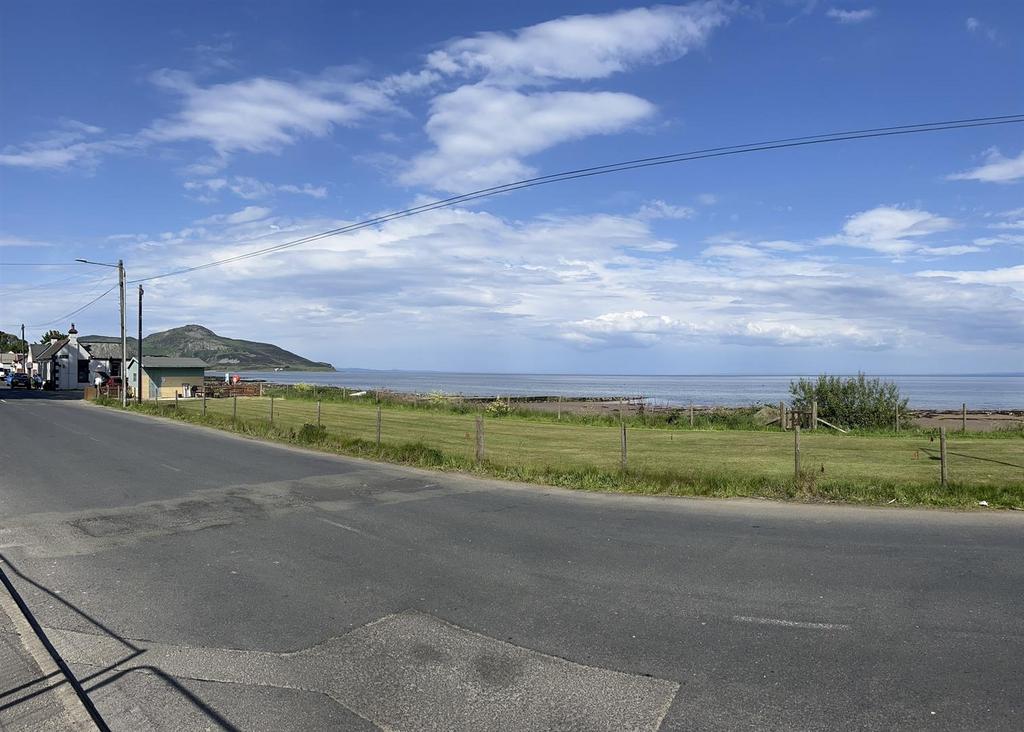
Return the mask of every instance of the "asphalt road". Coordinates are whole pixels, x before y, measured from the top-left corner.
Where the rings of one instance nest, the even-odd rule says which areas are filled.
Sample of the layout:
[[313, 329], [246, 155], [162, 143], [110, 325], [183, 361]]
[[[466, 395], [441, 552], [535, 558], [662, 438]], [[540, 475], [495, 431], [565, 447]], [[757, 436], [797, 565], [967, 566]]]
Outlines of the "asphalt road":
[[31, 394], [0, 391], [0, 548], [7, 572], [113, 729], [532, 729], [1022, 729], [1024, 720], [1024, 513], [965, 513], [654, 498], [575, 493], [381, 465], [249, 441], [213, 431]]

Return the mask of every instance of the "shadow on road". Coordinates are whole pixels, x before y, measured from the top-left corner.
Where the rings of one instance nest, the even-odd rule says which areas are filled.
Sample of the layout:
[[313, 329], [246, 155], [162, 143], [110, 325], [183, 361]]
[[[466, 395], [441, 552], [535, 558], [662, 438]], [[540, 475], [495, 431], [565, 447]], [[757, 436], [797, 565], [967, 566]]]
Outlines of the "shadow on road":
[[5, 385], [0, 388], [0, 399], [4, 399], [9, 401], [29, 399], [34, 400], [79, 401], [83, 400], [84, 392], [80, 390], [47, 391], [36, 389], [13, 389]]
[[[30, 694], [20, 696], [16, 701], [4, 703], [4, 699], [26, 687], [38, 683], [48, 677], [59, 676], [56, 672], [16, 689], [6, 689], [0, 692], [0, 712], [47, 692], [64, 683], [70, 683], [76, 692], [87, 697], [83, 702], [89, 707], [93, 706], [87, 695], [137, 671], [148, 672], [158, 677], [221, 729], [231, 732], [237, 732], [237, 728], [215, 710], [182, 685], [179, 681], [159, 668], [149, 665], [134, 665], [130, 668], [118, 670], [118, 667], [145, 654], [146, 649], [135, 645], [60, 595], [25, 574], [4, 555], [0, 552], [0, 571], [5, 585], [10, 584], [4, 568], [20, 580], [37, 589], [73, 612], [103, 634], [121, 644], [125, 649], [124, 656], [113, 663], [87, 676], [77, 678], [64, 661], [45, 635], [40, 624], [25, 604], [22, 609], [28, 615], [27, 619], [62, 670], [66, 680], [47, 685]], [[102, 720], [97, 720], [100, 729], [108, 729]], [[13, 595], [16, 588], [8, 586]]]

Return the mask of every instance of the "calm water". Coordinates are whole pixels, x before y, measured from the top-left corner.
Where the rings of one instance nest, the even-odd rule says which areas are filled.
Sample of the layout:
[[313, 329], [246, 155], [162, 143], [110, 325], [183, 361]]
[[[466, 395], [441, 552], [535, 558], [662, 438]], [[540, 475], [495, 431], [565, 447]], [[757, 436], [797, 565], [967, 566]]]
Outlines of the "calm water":
[[[657, 403], [735, 406], [743, 406], [758, 402], [775, 402], [788, 397], [788, 385], [794, 376], [647, 376], [508, 374], [396, 371], [340, 370], [336, 372], [243, 372], [246, 379], [263, 379], [280, 383], [307, 383], [363, 389], [378, 388], [410, 393], [427, 393], [434, 391], [471, 396], [509, 395], [514, 396], [544, 395], [569, 397], [594, 396], [643, 396]], [[896, 383], [913, 408], [956, 409], [965, 401], [970, 409], [1024, 409], [1024, 378], [1023, 374], [1004, 376], [881, 376]]]

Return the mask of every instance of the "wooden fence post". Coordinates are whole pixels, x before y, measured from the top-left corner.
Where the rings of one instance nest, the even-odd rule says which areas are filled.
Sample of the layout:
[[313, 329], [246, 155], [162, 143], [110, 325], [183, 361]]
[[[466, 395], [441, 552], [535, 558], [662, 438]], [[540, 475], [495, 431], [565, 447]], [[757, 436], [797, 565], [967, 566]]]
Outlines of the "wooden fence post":
[[801, 470], [801, 458], [800, 435], [800, 427], [798, 423], [794, 425], [794, 453], [795, 479], [799, 482]]
[[483, 417], [478, 415], [475, 419], [476, 436], [475, 447], [475, 459], [477, 463], [483, 462], [485, 453], [484, 442], [484, 432]]
[[694, 427], [694, 409], [692, 401], [689, 405], [689, 425], [691, 428]]
[[948, 470], [946, 446], [946, 427], [940, 427], [940, 482], [942, 487], [945, 488], [948, 482]]
[[272, 394], [270, 397], [270, 407], [269, 420], [271, 425], [273, 425], [274, 419], [274, 397]]
[[259, 384], [259, 396], [262, 397], [264, 396], [264, 385], [262, 381]]
[[786, 414], [785, 405], [784, 401], [779, 401], [779, 422], [781, 429], [785, 430], [787, 429], [786, 420]]
[[962, 430], [965, 434], [967, 431], [967, 408], [966, 403], [962, 403]]
[[174, 406], [177, 411], [179, 405], [178, 402], [178, 393], [176, 390], [174, 400]]
[[621, 469], [624, 473], [627, 469], [627, 442], [626, 427], [624, 423], [620, 424], [621, 446]]
[[560, 394], [558, 398], [557, 419], [559, 420], [561, 419], [562, 397]]
[[202, 398], [202, 415], [203, 417], [207, 416], [207, 398], [206, 387], [204, 386]]
[[818, 404], [817, 400], [812, 400], [811, 405], [811, 421], [810, 428], [812, 431], [817, 429], [818, 415]]
[[898, 435], [900, 427], [899, 420], [900, 415], [899, 408], [899, 403], [897, 402], [894, 412], [894, 432]]
[[376, 411], [376, 445], [379, 451], [381, 447], [381, 436], [382, 414], [382, 410], [380, 405], [378, 405]]
[[320, 400], [316, 400], [316, 424], [318, 428], [321, 426], [321, 404]]
[[233, 395], [233, 410], [232, 415], [233, 423], [237, 422], [237, 395]]

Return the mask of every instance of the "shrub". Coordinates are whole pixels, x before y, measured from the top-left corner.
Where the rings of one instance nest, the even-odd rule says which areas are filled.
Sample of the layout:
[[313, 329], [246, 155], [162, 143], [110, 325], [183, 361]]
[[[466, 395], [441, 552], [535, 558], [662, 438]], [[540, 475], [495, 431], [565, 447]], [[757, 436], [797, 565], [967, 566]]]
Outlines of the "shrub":
[[891, 427], [898, 405], [902, 421], [907, 410], [908, 399], [901, 398], [898, 387], [893, 382], [884, 382], [877, 378], [869, 379], [861, 372], [855, 377], [845, 378], [837, 376], [821, 375], [814, 379], [802, 378], [790, 384], [793, 408], [800, 411], [809, 411], [813, 400], [817, 400], [819, 417], [840, 426], [865, 429]]
[[327, 440], [327, 431], [325, 426], [321, 425], [315, 425], [308, 423], [304, 423], [296, 435], [296, 440], [301, 443], [306, 444], [321, 444]]
[[506, 402], [498, 398], [489, 404], [486, 409], [486, 414], [492, 416], [504, 416], [510, 414], [512, 410], [511, 406]]

